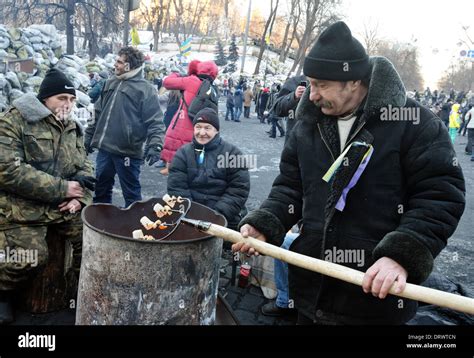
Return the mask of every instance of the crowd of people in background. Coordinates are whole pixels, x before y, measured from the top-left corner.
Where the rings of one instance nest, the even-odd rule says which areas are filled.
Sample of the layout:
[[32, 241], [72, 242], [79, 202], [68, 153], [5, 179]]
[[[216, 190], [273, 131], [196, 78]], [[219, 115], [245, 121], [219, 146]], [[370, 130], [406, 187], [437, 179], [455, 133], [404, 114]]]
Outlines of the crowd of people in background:
[[472, 109], [474, 105], [474, 93], [471, 89], [469, 92], [452, 89], [447, 93], [443, 90], [439, 91], [437, 90], [431, 91], [428, 86], [425, 91], [421, 93], [416, 90], [407, 94], [424, 106], [427, 107], [440, 118], [445, 125], [449, 132], [452, 142], [455, 143], [458, 136], [466, 136], [468, 133], [468, 141], [465, 148], [465, 153], [472, 156], [470, 161], [474, 161], [472, 146], [474, 145], [474, 121], [471, 122], [472, 114]]
[[[220, 74], [215, 77], [219, 95], [225, 103], [225, 121], [242, 122], [242, 118], [251, 119], [251, 107], [253, 106], [256, 120], [263, 124], [267, 123], [271, 127], [264, 132], [271, 138], [285, 137], [293, 125], [294, 113], [289, 116], [280, 114], [280, 98], [291, 92], [293, 97], [288, 99], [296, 109], [297, 102], [293, 103], [296, 98], [292, 92], [296, 90], [297, 84], [301, 85], [299, 96], [304, 92], [306, 79], [304, 75], [293, 77], [284, 83], [256, 79], [252, 76], [242, 76], [237, 80], [229, 74]], [[465, 154], [472, 155], [474, 142], [474, 121], [471, 122], [469, 113], [474, 104], [474, 91], [457, 91], [452, 88], [449, 92], [442, 90], [432, 90], [428, 87], [423, 91], [408, 91], [407, 96], [414, 99], [422, 105], [428, 108], [442, 120], [449, 132], [453, 144], [458, 136], [468, 136], [468, 142], [465, 148]], [[157, 91], [161, 109], [164, 114], [164, 123], [167, 130], [176, 113], [182, 108], [183, 90], [163, 86], [165, 75], [154, 70], [149, 58], [145, 57], [144, 68], [144, 77], [153, 84]], [[89, 94], [92, 103], [96, 102], [100, 95], [105, 83], [111, 74], [106, 71], [90, 74], [91, 81]], [[193, 67], [193, 61], [188, 66], [188, 73], [183, 73], [183, 64], [174, 61], [172, 65], [173, 73], [181, 72], [179, 76], [192, 75]], [[161, 173], [167, 175], [168, 171], [166, 158], [159, 161], [155, 166], [162, 168]], [[290, 81], [292, 89], [288, 92], [287, 85]], [[187, 139], [182, 143], [188, 142], [191, 137], [189, 133]], [[174, 128], [170, 132], [176, 132]], [[193, 99], [189, 96], [188, 101]]]

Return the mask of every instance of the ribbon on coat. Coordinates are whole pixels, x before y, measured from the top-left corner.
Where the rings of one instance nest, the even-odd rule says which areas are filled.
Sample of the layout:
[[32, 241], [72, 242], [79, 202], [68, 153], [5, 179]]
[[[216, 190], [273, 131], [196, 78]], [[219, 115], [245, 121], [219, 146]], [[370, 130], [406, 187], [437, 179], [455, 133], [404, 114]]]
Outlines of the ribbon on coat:
[[337, 170], [341, 165], [346, 155], [353, 146], [364, 146], [368, 148], [361, 161], [357, 169], [348, 184], [343, 190], [341, 195], [335, 207], [337, 210], [342, 211], [344, 210], [346, 204], [346, 200], [348, 192], [355, 186], [360, 178], [372, 156], [374, 149], [372, 145], [364, 142], [354, 142], [346, 148], [331, 166], [322, 179], [328, 183], [334, 175]]
[[194, 150], [201, 153], [198, 155], [197, 162], [200, 166], [201, 165], [204, 163], [205, 150], [203, 146], [203, 149], [196, 149]]

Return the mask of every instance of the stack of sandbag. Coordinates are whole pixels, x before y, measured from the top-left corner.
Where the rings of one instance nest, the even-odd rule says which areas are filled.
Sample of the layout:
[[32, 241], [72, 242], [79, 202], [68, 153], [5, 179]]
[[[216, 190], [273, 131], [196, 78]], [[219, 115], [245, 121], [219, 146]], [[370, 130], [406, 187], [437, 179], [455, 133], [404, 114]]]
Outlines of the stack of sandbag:
[[[0, 69], [4, 68], [4, 73], [0, 73], [0, 111], [4, 111], [12, 102], [23, 94], [29, 92], [37, 93], [47, 71], [53, 67], [58, 68], [72, 81], [78, 93], [77, 97], [81, 106], [88, 107], [91, 100], [87, 94], [90, 84], [89, 73], [99, 72], [105, 70], [109, 72], [114, 69], [115, 56], [110, 54], [104, 59], [98, 58], [91, 62], [86, 61], [77, 56], [63, 54], [58, 34], [54, 25], [32, 25], [27, 28], [10, 28], [0, 25]], [[35, 68], [33, 73], [27, 73], [19, 71], [12, 71], [11, 63], [15, 61], [30, 59], [34, 62]], [[10, 62], [9, 69], [1, 64]]]
[[4, 75], [0, 73], [0, 112], [2, 112], [7, 108], [9, 101], [9, 97], [12, 89], [11, 85]]
[[56, 67], [66, 75], [74, 84], [75, 88], [87, 91], [88, 86], [89, 88], [90, 80], [86, 67], [86, 61], [74, 55], [63, 55], [58, 62]]
[[[12, 102], [26, 92], [37, 92], [40, 84], [44, 75], [50, 68], [58, 63], [58, 56], [61, 56], [62, 51], [55, 25], [32, 25], [27, 28], [17, 28], [0, 25], [0, 68], [3, 72], [0, 76], [0, 110], [4, 110]], [[27, 73], [15, 70], [11, 63], [20, 60], [26, 60], [31, 59], [35, 66], [34, 73]], [[10, 63], [10, 66], [6, 67], [6, 63]]]
[[32, 25], [27, 28], [8, 28], [0, 24], [0, 59], [16, 60], [17, 59], [40, 58], [45, 61], [35, 61], [38, 65], [43, 63], [46, 65], [57, 63], [57, 57], [61, 55], [62, 51], [60, 43], [58, 39], [56, 28], [52, 25]]

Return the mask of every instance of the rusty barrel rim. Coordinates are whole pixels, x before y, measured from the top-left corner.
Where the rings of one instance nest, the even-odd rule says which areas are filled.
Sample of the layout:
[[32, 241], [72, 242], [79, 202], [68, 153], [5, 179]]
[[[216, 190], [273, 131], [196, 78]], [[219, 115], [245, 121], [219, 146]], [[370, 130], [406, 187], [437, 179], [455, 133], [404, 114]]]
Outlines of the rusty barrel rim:
[[[208, 235], [201, 237], [192, 239], [184, 240], [170, 240], [166, 237], [160, 240], [143, 240], [108, 232], [104, 230], [99, 229], [93, 225], [87, 220], [86, 215], [86, 211], [92, 207], [107, 206], [115, 208], [116, 210], [125, 211], [129, 210], [138, 204], [144, 204], [156, 198], [150, 198], [150, 199], [139, 201], [132, 203], [129, 207], [125, 208], [121, 208], [109, 203], [96, 203], [88, 205], [82, 209], [81, 213], [81, 217], [83, 224], [93, 231], [103, 234], [107, 236], [128, 241], [154, 245], [159, 244], [167, 244], [174, 245], [191, 243], [203, 241], [218, 238], [212, 235]], [[227, 226], [227, 219], [223, 215], [218, 213], [214, 210], [201, 204], [197, 203], [191, 202], [191, 205], [195, 204], [196, 205], [204, 207], [208, 210], [212, 211], [215, 215], [223, 218], [224, 222], [223, 226]], [[166, 236], [171, 236], [181, 223], [179, 223], [172, 232]]]

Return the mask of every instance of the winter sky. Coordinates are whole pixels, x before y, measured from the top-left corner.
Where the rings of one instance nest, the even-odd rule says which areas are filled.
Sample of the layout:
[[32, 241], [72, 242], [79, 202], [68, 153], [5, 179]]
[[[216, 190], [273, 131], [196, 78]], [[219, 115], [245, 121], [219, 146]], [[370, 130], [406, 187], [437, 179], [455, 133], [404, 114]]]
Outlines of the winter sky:
[[[343, 0], [342, 10], [344, 19], [351, 29], [355, 37], [361, 40], [365, 23], [377, 23], [381, 37], [392, 40], [417, 45], [420, 51], [420, 61], [422, 74], [425, 80], [425, 85], [435, 88], [438, 80], [451, 62], [459, 59], [460, 50], [468, 50], [467, 45], [460, 45], [460, 40], [465, 38], [462, 27], [471, 25], [468, 32], [474, 41], [474, 1], [468, 0], [433, 1], [411, 0]], [[270, 0], [253, 0], [251, 5], [260, 8], [265, 15], [270, 7]], [[248, 0], [242, 0], [244, 10], [248, 8]]]

